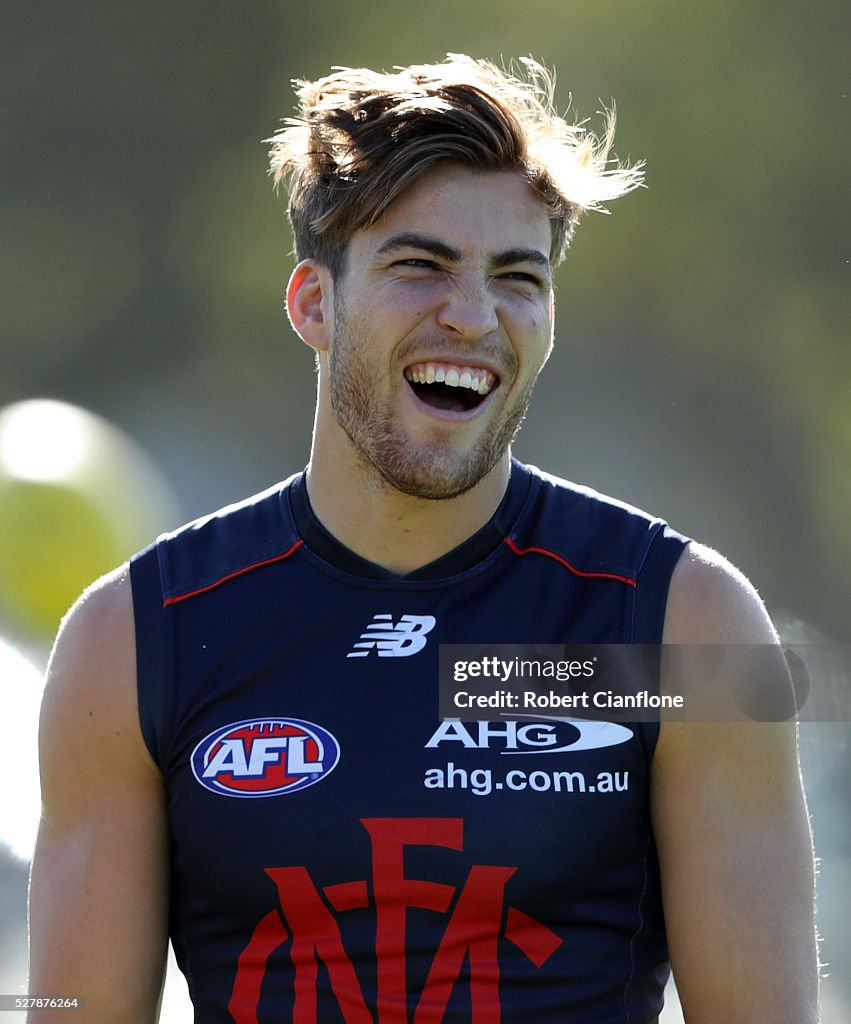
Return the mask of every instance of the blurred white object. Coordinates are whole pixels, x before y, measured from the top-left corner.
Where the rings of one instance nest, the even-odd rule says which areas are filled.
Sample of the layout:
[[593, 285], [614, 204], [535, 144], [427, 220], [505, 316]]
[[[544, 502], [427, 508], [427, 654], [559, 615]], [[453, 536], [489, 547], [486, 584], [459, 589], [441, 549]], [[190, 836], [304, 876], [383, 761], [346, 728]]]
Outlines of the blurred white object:
[[168, 966], [159, 1020], [159, 1024], [186, 1024], [194, 1019], [194, 1012], [189, 996], [185, 979], [177, 966], [171, 946], [169, 949]]
[[15, 855], [24, 860], [31, 859], [40, 815], [40, 799], [37, 744], [39, 710], [44, 681], [42, 675], [26, 657], [0, 637], [0, 721], [4, 726], [5, 761], [11, 769], [0, 773], [0, 842], [7, 844]]

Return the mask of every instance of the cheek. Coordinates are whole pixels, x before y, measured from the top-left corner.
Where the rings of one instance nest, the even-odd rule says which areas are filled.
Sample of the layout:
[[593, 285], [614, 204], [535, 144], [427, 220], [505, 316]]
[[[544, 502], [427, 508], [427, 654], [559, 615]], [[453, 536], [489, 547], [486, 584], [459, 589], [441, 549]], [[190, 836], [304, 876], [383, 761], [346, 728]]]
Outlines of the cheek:
[[547, 363], [553, 350], [553, 340], [551, 335], [545, 350], [543, 356], [541, 363], [541, 369]]
[[535, 350], [546, 351], [552, 346], [554, 322], [552, 307], [539, 306], [530, 312], [527, 312], [521, 324], [529, 343]]
[[530, 362], [534, 363], [536, 373], [547, 363], [553, 348], [553, 322], [551, 317], [543, 313], [534, 317], [530, 329], [530, 339], [528, 351], [531, 355]]
[[435, 304], [434, 298], [426, 289], [407, 286], [400, 284], [393, 288], [386, 288], [370, 297], [374, 300], [361, 310], [361, 320], [375, 330], [386, 336], [403, 336], [429, 315]]

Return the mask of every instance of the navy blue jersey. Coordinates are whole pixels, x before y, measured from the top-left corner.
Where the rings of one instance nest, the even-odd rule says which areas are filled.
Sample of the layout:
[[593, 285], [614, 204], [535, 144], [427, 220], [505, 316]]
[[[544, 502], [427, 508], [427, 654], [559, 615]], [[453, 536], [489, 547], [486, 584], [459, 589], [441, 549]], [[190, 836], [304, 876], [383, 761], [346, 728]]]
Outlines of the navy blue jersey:
[[501, 722], [439, 721], [438, 648], [443, 643], [659, 643], [670, 576], [686, 542], [657, 519], [514, 462], [506, 496], [490, 523], [458, 548], [415, 572], [396, 576], [348, 551], [327, 533], [311, 512], [303, 475], [162, 538], [131, 562], [137, 636], [140, 716], [144, 738], [165, 779], [171, 828], [171, 935], [200, 1022], [207, 1024], [529, 1024], [644, 1024], [657, 1019], [668, 969], [657, 863], [648, 810], [649, 765], [659, 726], [553, 720], [520, 715]]

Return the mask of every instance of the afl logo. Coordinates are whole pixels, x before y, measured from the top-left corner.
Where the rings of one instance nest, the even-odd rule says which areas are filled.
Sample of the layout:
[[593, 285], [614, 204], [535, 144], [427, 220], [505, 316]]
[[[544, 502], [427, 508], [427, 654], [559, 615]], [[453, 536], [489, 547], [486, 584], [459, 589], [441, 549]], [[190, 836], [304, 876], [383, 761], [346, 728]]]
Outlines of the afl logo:
[[212, 792], [233, 797], [254, 798], [275, 796], [303, 789], [324, 779], [338, 764], [340, 752], [338, 742], [330, 732], [312, 723], [296, 719], [272, 718], [247, 720], [222, 727], [209, 734], [196, 747], [191, 756], [192, 771], [198, 782]]

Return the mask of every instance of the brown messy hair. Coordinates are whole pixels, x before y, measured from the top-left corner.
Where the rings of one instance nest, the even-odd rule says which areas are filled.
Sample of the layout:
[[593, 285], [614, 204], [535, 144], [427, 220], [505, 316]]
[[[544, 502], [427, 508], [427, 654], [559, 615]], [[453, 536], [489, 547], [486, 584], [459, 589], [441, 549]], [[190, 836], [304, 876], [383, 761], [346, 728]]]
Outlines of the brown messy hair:
[[486, 171], [519, 170], [549, 209], [552, 233], [551, 258], [555, 266], [563, 258], [580, 215], [641, 185], [643, 165], [623, 166], [609, 160], [614, 130], [614, 111], [605, 111], [605, 129], [600, 137], [556, 115], [553, 104], [554, 76], [536, 61], [525, 57], [512, 72], [503, 71], [490, 62], [450, 53], [442, 63], [397, 68], [392, 74], [363, 69], [335, 68], [333, 73], [314, 82], [295, 80], [300, 116], [288, 120], [270, 140], [270, 169], [276, 185], [285, 180], [290, 194], [289, 210], [297, 259], [312, 258], [329, 268], [336, 277], [342, 270], [351, 233], [376, 222], [391, 203], [418, 178], [439, 162], [454, 162]]

